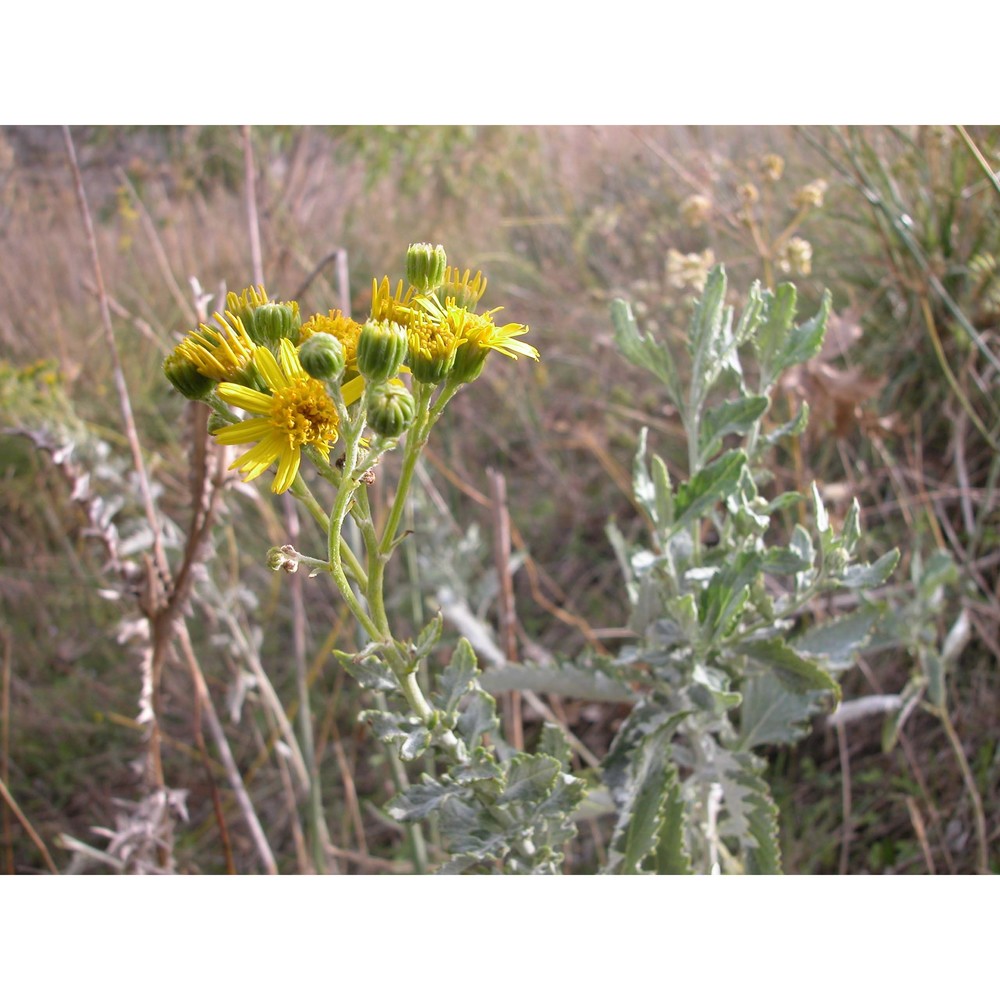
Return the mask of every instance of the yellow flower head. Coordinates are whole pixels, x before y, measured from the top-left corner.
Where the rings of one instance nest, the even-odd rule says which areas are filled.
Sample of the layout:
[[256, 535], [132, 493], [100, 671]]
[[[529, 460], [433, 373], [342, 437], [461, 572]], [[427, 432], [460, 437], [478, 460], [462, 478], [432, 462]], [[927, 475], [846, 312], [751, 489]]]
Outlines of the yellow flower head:
[[192, 331], [175, 349], [174, 354], [191, 362], [200, 374], [221, 381], [233, 381], [242, 377], [251, 362], [256, 346], [250, 338], [241, 320], [229, 311], [224, 318], [219, 312], [213, 315], [218, 328], [202, 324], [198, 331]]
[[216, 391], [222, 400], [257, 416], [217, 431], [215, 436], [223, 444], [258, 443], [229, 466], [244, 472], [244, 481], [252, 481], [277, 461], [278, 467], [272, 487], [274, 493], [283, 493], [292, 485], [300, 467], [302, 445], [312, 445], [327, 459], [331, 446], [338, 438], [338, 417], [335, 407], [322, 382], [308, 376], [302, 367], [295, 348], [289, 340], [283, 339], [279, 346], [279, 360], [266, 348], [256, 348], [253, 357], [254, 365], [271, 394], [229, 382], [221, 383]]
[[270, 300], [263, 285], [243, 289], [241, 293], [229, 292], [227, 296], [227, 309], [237, 315], [244, 311], [249, 311], [269, 302]]
[[402, 279], [398, 281], [395, 293], [390, 290], [389, 277], [385, 276], [381, 283], [373, 278], [373, 286], [371, 318], [377, 321], [388, 320], [405, 326], [409, 320], [414, 289], [409, 287], [404, 295]]
[[436, 384], [442, 381], [451, 369], [454, 362], [456, 350], [463, 341], [463, 331], [465, 316], [451, 316], [460, 313], [464, 314], [465, 310], [449, 310], [446, 316], [433, 315], [427, 312], [415, 310], [411, 313], [406, 329], [408, 343], [407, 364], [414, 378], [425, 383]]
[[479, 376], [490, 352], [494, 350], [508, 357], [514, 358], [522, 356], [540, 360], [537, 349], [516, 339], [529, 331], [525, 325], [511, 323], [497, 328], [493, 320], [493, 315], [498, 312], [499, 308], [479, 316], [469, 315], [463, 326], [463, 341], [457, 349], [453, 378], [468, 383]]
[[460, 273], [457, 267], [446, 267], [444, 281], [436, 293], [441, 301], [453, 300], [456, 306], [470, 310], [474, 310], [485, 292], [487, 284], [487, 280], [478, 270], [474, 278], [470, 278], [470, 270], [466, 269], [464, 273]]
[[331, 310], [327, 316], [316, 314], [301, 326], [299, 346], [315, 333], [329, 333], [339, 340], [344, 350], [345, 367], [349, 369], [357, 369], [356, 357], [358, 340], [361, 330], [361, 324], [350, 318], [343, 316], [340, 310]]

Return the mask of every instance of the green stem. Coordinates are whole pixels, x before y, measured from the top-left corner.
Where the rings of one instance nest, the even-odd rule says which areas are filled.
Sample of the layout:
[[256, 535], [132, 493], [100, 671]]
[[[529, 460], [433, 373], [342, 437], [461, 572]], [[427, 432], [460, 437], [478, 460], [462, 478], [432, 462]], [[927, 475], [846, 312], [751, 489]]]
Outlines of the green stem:
[[415, 407], [415, 418], [407, 434], [404, 449], [403, 461], [395, 495], [387, 520], [379, 547], [379, 554], [388, 555], [392, 548], [405, 506], [405, 502], [420, 453], [427, 439], [430, 427], [429, 418], [430, 399], [433, 388], [415, 380], [413, 384]]
[[380, 641], [387, 638], [361, 604], [350, 585], [343, 566], [342, 552], [345, 548], [342, 536], [343, 524], [358, 486], [353, 477], [358, 455], [361, 428], [344, 421], [341, 426], [344, 433], [345, 447], [344, 468], [338, 493], [327, 523], [328, 537], [328, 553], [330, 572], [338, 589], [357, 620], [373, 640]]
[[[316, 499], [299, 473], [291, 487], [292, 494], [300, 500], [324, 532], [328, 530], [329, 524], [329, 516]], [[345, 540], [341, 538], [341, 557], [346, 564], [346, 570], [362, 588], [367, 588], [367, 576], [358, 558]], [[329, 568], [329, 563], [323, 563], [318, 560], [304, 560], [310, 564]]]

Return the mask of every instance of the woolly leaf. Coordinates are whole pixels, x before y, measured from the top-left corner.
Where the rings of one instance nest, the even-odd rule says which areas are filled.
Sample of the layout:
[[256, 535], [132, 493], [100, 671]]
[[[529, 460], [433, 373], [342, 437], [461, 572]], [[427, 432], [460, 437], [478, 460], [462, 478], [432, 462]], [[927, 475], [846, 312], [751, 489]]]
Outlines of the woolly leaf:
[[335, 651], [334, 655], [347, 672], [366, 690], [387, 692], [397, 690], [398, 683], [389, 667], [373, 656], [366, 656], [359, 658], [352, 654]]
[[497, 801], [501, 803], [522, 802], [533, 802], [545, 797], [554, 789], [556, 778], [560, 771], [559, 761], [543, 755], [522, 754], [515, 754], [506, 764], [507, 770], [505, 791]]
[[394, 797], [387, 805], [387, 813], [399, 822], [411, 822], [423, 819], [440, 808], [448, 798], [461, 793], [462, 789], [456, 786], [442, 784], [425, 773], [420, 784], [415, 784]]
[[639, 331], [631, 308], [627, 302], [617, 298], [611, 305], [611, 315], [616, 334], [616, 342], [623, 355], [629, 360], [648, 371], [662, 381], [666, 386], [673, 402], [677, 404], [681, 399], [681, 390], [676, 368], [669, 349], [666, 344], [659, 342], [650, 335], [644, 335]]
[[772, 674], [750, 677], [742, 687], [743, 699], [740, 712], [740, 727], [739, 748], [749, 750], [759, 746], [779, 744], [794, 744], [807, 734], [811, 717], [822, 709], [824, 698], [815, 692], [793, 693]]
[[686, 812], [680, 786], [676, 779], [670, 784], [662, 812], [662, 817], [655, 856], [655, 869], [658, 874], [668, 875], [693, 874], [692, 861], [685, 842]]
[[689, 524], [717, 503], [723, 500], [737, 490], [747, 457], [743, 450], [734, 450], [724, 454], [706, 466], [692, 477], [689, 482], [678, 485], [674, 508], [675, 520], [670, 530], [672, 534]]
[[894, 571], [900, 556], [898, 549], [893, 549], [882, 556], [873, 563], [848, 566], [837, 580], [844, 586], [851, 589], [867, 589], [881, 586]]
[[847, 668], [853, 661], [854, 652], [866, 644], [873, 628], [882, 613], [876, 606], [868, 605], [853, 613], [813, 626], [792, 641], [791, 645], [801, 653], [825, 657], [830, 667], [834, 669]]
[[815, 660], [807, 658], [785, 643], [783, 639], [776, 637], [743, 643], [737, 649], [769, 669], [783, 686], [793, 693], [804, 694], [808, 692], [824, 690], [832, 692], [840, 700], [840, 686]]
[[474, 688], [479, 673], [475, 654], [470, 643], [463, 637], [459, 641], [449, 664], [441, 674], [434, 700], [435, 704], [445, 712], [450, 713], [456, 709], [462, 697]]
[[769, 400], [767, 396], [747, 396], [736, 400], [724, 402], [707, 410], [704, 414], [700, 428], [700, 453], [702, 460], [711, 459], [722, 445], [726, 435], [733, 434], [746, 435], [768, 408]]

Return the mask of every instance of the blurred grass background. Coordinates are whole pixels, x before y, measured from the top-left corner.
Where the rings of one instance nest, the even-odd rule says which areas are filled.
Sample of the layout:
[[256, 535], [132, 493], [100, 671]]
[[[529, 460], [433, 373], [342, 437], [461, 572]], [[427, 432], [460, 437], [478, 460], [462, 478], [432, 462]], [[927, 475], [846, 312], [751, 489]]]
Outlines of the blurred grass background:
[[[638, 527], [627, 490], [636, 435], [644, 424], [677, 478], [685, 475], [679, 422], [653, 384], [616, 355], [607, 307], [615, 295], [629, 299], [644, 325], [679, 343], [707, 263], [724, 262], [737, 297], [754, 281], [795, 280], [803, 316], [815, 311], [824, 287], [835, 294], [827, 351], [785, 386], [788, 409], [805, 397], [814, 415], [808, 432], [773, 471], [786, 489], [819, 482], [834, 514], [859, 497], [871, 556], [900, 547], [892, 600], [904, 607], [915, 571], [941, 549], [960, 567], [932, 614], [909, 626], [910, 642], [874, 644], [846, 684], [845, 697], [904, 689], [920, 643], [938, 643], [964, 609], [972, 636], [948, 678], [951, 715], [984, 808], [992, 859], [1000, 828], [1000, 592], [997, 500], [1000, 351], [1000, 197], [995, 180], [1000, 128], [353, 127], [257, 127], [252, 133], [266, 285], [273, 298], [299, 298], [304, 316], [339, 305], [338, 267], [347, 259], [353, 315], [367, 313], [372, 276], [401, 276], [408, 242], [443, 242], [451, 262], [489, 276], [485, 305], [529, 327], [543, 364], [498, 363], [454, 402], [436, 434], [399, 581], [397, 615], [419, 622], [432, 613], [434, 588], [449, 586], [489, 619], [497, 596], [489, 470], [503, 473], [520, 567], [514, 577], [522, 654], [572, 656], [593, 645], [613, 651], [622, 639], [628, 605], [604, 526]], [[122, 625], [135, 617], [130, 597], [107, 599], [107, 554], [74, 493], [104, 497], [103, 517], [141, 566], [143, 532], [100, 325], [94, 282], [60, 129], [22, 126], [0, 129], [0, 427], [0, 601], [3, 679], [3, 782], [62, 870], [72, 863], [60, 835], [98, 844], [141, 792], [138, 670]], [[161, 359], [198, 320], [190, 278], [216, 297], [252, 283], [240, 128], [73, 128], [133, 407], [161, 508], [172, 525], [187, 524], [190, 438], [185, 405], [160, 375]], [[786, 870], [797, 873], [975, 871], [974, 805], [943, 727], [928, 713], [914, 713], [894, 749], [883, 752], [881, 717], [866, 718], [838, 735], [820, 724], [802, 745], [772, 754], [770, 775], [781, 807]], [[262, 566], [266, 547], [285, 542], [281, 504], [265, 489], [228, 494], [189, 621], [214, 700], [282, 871], [300, 871], [299, 821], [262, 686], [262, 670], [287, 708], [295, 703], [286, 579]], [[340, 609], [319, 582], [305, 587], [318, 740], [330, 831], [341, 871], [408, 871], [405, 837], [380, 808], [394, 791], [385, 753], [355, 721], [366, 701], [328, 655], [331, 647], [353, 648]], [[213, 764], [206, 770], [196, 744], [197, 717], [186, 671], [170, 664], [164, 676], [164, 763], [169, 787], [189, 790], [175, 848], [180, 871], [224, 871], [210, 788], [218, 782], [238, 871], [255, 871], [253, 853]], [[551, 706], [595, 755], [605, 752], [618, 717], [609, 707], [563, 702]], [[4, 805], [0, 871], [40, 871], [42, 854]], [[566, 870], [592, 872], [601, 860], [600, 827], [584, 825]], [[39, 444], [54, 427], [75, 441], [75, 473]]]

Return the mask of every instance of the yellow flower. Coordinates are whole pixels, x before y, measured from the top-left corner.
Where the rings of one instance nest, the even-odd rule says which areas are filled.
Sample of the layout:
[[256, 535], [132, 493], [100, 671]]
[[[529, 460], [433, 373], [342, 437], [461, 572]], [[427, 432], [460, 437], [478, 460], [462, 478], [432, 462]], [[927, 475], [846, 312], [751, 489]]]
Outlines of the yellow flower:
[[442, 381], [451, 369], [454, 362], [456, 350], [464, 339], [462, 330], [463, 322], [449, 322], [456, 318], [451, 314], [460, 312], [464, 314], [464, 310], [449, 310], [446, 316], [434, 315], [427, 312], [412, 311], [407, 326], [408, 351], [406, 360], [413, 377], [422, 382], [436, 384]]
[[463, 341], [457, 349], [452, 378], [462, 382], [471, 382], [480, 375], [489, 353], [494, 350], [508, 357], [515, 358], [522, 355], [539, 361], [538, 349], [514, 339], [529, 331], [525, 325], [512, 323], [497, 327], [492, 317], [500, 308], [496, 308], [480, 316], [469, 315], [463, 325]]
[[389, 277], [385, 276], [381, 283], [373, 278], [373, 286], [371, 318], [377, 321], [388, 320], [405, 326], [409, 319], [411, 311], [410, 305], [414, 292], [412, 287], [408, 288], [404, 296], [402, 279], [398, 281], [395, 293], [390, 290]]
[[174, 349], [176, 355], [191, 362], [202, 375], [221, 381], [238, 379], [243, 375], [252, 359], [256, 346], [250, 338], [242, 321], [230, 312], [227, 319], [218, 313], [213, 315], [219, 329], [202, 324], [198, 331], [193, 331]]
[[241, 293], [228, 292], [226, 303], [229, 311], [239, 316], [246, 312], [250, 312], [264, 304], [271, 302], [263, 285], [243, 289]]
[[279, 346], [279, 360], [266, 348], [255, 349], [253, 357], [255, 367], [271, 394], [228, 382], [220, 384], [216, 392], [223, 401], [257, 415], [216, 432], [217, 439], [224, 444], [258, 443], [229, 466], [244, 473], [244, 481], [252, 481], [277, 461], [278, 467], [272, 487], [274, 493], [283, 493], [292, 485], [300, 467], [302, 445], [312, 445], [327, 459], [331, 446], [338, 438], [338, 417], [335, 407], [322, 382], [308, 376], [302, 367], [295, 348], [289, 340], [283, 339]]
[[343, 316], [340, 310], [331, 310], [327, 316], [316, 314], [301, 326], [299, 346], [315, 333], [329, 333], [339, 340], [344, 350], [345, 367], [349, 369], [357, 369], [356, 357], [358, 340], [361, 330], [361, 324], [350, 318]]
[[453, 300], [455, 305], [469, 309], [475, 308], [485, 292], [487, 285], [487, 280], [478, 270], [474, 278], [470, 278], [471, 271], [467, 268], [463, 273], [459, 273], [458, 267], [446, 267], [444, 280], [437, 293], [441, 301]]

